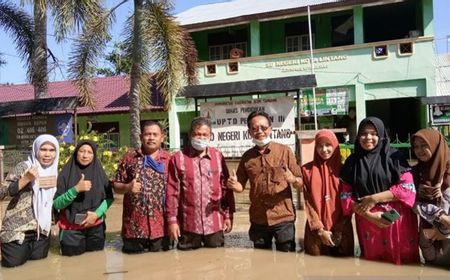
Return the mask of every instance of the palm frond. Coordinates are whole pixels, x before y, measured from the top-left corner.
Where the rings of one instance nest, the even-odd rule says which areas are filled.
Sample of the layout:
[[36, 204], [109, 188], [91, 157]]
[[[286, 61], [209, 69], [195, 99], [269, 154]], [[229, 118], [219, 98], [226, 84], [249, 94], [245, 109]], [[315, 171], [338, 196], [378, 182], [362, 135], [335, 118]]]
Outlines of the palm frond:
[[7, 3], [4, 1], [0, 1], [0, 27], [4, 29], [6, 32], [11, 34], [18, 53], [21, 58], [26, 61], [27, 68], [29, 69], [27, 73], [30, 73], [31, 67], [31, 60], [33, 52], [33, 34], [34, 26], [32, 18], [24, 11], [17, 6]]
[[155, 71], [156, 86], [158, 90], [164, 98], [165, 102], [165, 108], [168, 109], [171, 105], [174, 97], [180, 92], [183, 87], [183, 74], [185, 68], [183, 42], [184, 37], [181, 29], [175, 21], [170, 17], [167, 6], [163, 3], [148, 3], [145, 12], [144, 22], [143, 23], [145, 27], [144, 40], [145, 45], [151, 50], [149, 57], [149, 63], [150, 69]]
[[99, 11], [105, 10], [100, 4], [98, 0], [48, 0], [50, 5], [54, 22], [54, 27], [57, 41], [59, 42], [63, 40], [70, 32], [75, 31], [80, 31], [87, 20], [98, 15]]
[[70, 78], [75, 80], [74, 82], [79, 91], [80, 101], [83, 106], [95, 107], [95, 101], [93, 97], [93, 85], [90, 80], [94, 75], [98, 57], [102, 54], [106, 44], [110, 39], [109, 30], [111, 18], [109, 13], [105, 11], [100, 11], [97, 15], [93, 16], [86, 20], [82, 34], [77, 38], [69, 60], [69, 74]]

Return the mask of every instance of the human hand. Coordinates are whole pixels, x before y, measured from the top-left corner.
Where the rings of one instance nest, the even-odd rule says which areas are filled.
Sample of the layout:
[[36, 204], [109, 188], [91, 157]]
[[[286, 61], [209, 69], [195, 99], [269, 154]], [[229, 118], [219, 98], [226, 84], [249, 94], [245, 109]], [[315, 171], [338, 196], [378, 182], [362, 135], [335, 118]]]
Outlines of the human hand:
[[178, 224], [176, 223], [172, 224], [170, 224], [168, 230], [168, 234], [170, 239], [173, 240], [178, 241], [178, 238], [181, 237], [180, 229]]
[[85, 227], [88, 227], [94, 225], [98, 219], [98, 217], [96, 213], [92, 211], [87, 211], [86, 214], [86, 218], [82, 221], [81, 225]]
[[136, 194], [136, 193], [140, 193], [141, 191], [142, 184], [135, 178], [128, 184], [128, 188], [129, 192]]
[[439, 217], [439, 223], [440, 223], [445, 226], [449, 231], [450, 229], [450, 215], [449, 215], [444, 214]]
[[240, 192], [244, 189], [237, 179], [236, 173], [237, 172], [233, 169], [227, 181], [227, 186], [228, 188], [234, 190], [232, 191]]
[[334, 247], [335, 245], [332, 240], [331, 235], [332, 237], [332, 233], [333, 232], [322, 229], [320, 229], [318, 232], [318, 234], [321, 240], [322, 244], [325, 244], [323, 245]]
[[374, 199], [373, 195], [367, 195], [369, 196], [364, 196], [359, 202], [357, 208], [358, 208], [356, 212], [366, 212], [371, 210], [377, 203], [378, 202]]
[[224, 222], [224, 232], [227, 233], [231, 232], [233, 225], [233, 223], [231, 219], [225, 219]]
[[37, 165], [33, 165], [26, 171], [23, 177], [27, 182], [31, 182], [38, 178], [38, 169]]
[[293, 184], [297, 182], [297, 177], [291, 172], [289, 168], [285, 167], [285, 171], [284, 174], [285, 178], [288, 183]]
[[383, 212], [372, 212], [374, 213], [368, 212], [364, 212], [366, 213], [362, 216], [364, 217], [370, 222], [371, 222], [380, 228], [386, 228], [390, 226], [391, 226], [392, 223], [382, 217]]
[[81, 178], [78, 183], [77, 183], [75, 187], [78, 193], [82, 192], [86, 192], [90, 190], [92, 186], [92, 184], [90, 180], [84, 180], [85, 176], [84, 174], [81, 174]]

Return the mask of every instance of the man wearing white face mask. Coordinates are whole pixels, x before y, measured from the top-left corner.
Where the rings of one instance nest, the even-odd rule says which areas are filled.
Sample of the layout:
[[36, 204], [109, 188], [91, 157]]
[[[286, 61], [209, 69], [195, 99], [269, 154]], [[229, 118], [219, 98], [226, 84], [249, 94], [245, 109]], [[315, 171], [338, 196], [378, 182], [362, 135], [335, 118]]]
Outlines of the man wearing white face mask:
[[237, 174], [233, 171], [227, 183], [227, 187], [237, 192], [242, 192], [247, 182], [250, 181], [250, 199], [251, 203], [249, 213], [251, 224], [249, 234], [255, 248], [272, 249], [272, 241], [275, 237], [276, 249], [280, 251], [295, 251], [295, 228], [294, 224], [296, 217], [292, 199], [291, 186], [299, 187], [302, 185], [301, 170], [292, 151], [288, 146], [271, 141], [270, 135], [272, 131], [270, 116], [264, 112], [259, 111], [250, 113], [247, 119], [247, 125], [255, 146], [244, 153], [238, 167]]
[[227, 189], [226, 185], [229, 174], [223, 155], [217, 150], [208, 146], [211, 135], [211, 125], [209, 119], [203, 117], [199, 117], [192, 120], [190, 132], [190, 143], [187, 148], [174, 154], [169, 163], [169, 168], [166, 203], [166, 217], [169, 228], [169, 238], [178, 241], [178, 249], [183, 250], [196, 249], [202, 247], [221, 247], [225, 244], [223, 232], [231, 232], [234, 207], [234, 199], [233, 192]]

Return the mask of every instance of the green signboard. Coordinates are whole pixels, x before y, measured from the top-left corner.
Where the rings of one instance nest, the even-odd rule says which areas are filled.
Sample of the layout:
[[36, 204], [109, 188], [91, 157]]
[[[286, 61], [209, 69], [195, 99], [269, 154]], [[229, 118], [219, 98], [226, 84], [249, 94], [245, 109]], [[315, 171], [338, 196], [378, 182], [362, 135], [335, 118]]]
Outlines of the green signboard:
[[303, 90], [301, 97], [301, 115], [306, 117], [314, 115], [314, 102], [316, 103], [317, 115], [319, 116], [342, 115], [347, 115], [348, 111], [349, 97], [349, 92], [350, 92], [348, 88], [343, 87], [341, 88], [329, 88], [325, 89], [321, 88], [317, 89], [315, 93], [316, 97], [314, 101], [313, 95], [313, 91], [311, 89]]

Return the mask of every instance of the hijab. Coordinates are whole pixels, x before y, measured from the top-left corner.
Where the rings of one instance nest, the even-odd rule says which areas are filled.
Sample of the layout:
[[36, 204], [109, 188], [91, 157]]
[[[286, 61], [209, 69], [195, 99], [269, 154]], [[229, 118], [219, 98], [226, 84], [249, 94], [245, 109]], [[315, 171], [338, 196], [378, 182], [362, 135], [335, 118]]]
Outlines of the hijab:
[[[59, 150], [59, 145], [57, 140], [54, 136], [47, 134], [42, 134], [34, 140], [31, 153], [25, 162], [29, 168], [36, 165], [38, 168], [38, 177], [53, 177], [57, 178], [58, 174]], [[50, 232], [53, 202], [53, 198], [56, 191], [56, 185], [52, 187], [41, 188], [39, 184], [39, 179], [31, 182], [33, 193], [32, 202], [34, 215], [41, 230], [42, 230], [48, 233]], [[38, 160], [38, 154], [41, 146], [45, 144], [51, 144], [55, 149], [55, 157], [51, 165], [47, 166], [42, 166]], [[38, 236], [40, 232], [38, 229]]]
[[[408, 164], [400, 152], [390, 146], [390, 140], [387, 134], [383, 123], [379, 118], [373, 117], [367, 117], [359, 123], [357, 138], [355, 142], [355, 147], [354, 152], [346, 161], [342, 170], [341, 177], [343, 181], [352, 185], [357, 198], [361, 198], [365, 196], [381, 192], [388, 190], [391, 186], [399, 182], [401, 174], [410, 169]], [[377, 132], [379, 139], [376, 147], [369, 151], [364, 150], [360, 143], [361, 134], [366, 126], [370, 124], [373, 125]]]
[[[69, 160], [64, 166], [58, 177], [58, 186], [55, 198], [62, 195], [77, 184], [81, 178], [81, 174], [84, 174], [84, 180], [90, 180], [92, 184], [92, 188], [88, 191], [79, 193], [75, 199], [65, 210], [67, 219], [70, 223], [74, 223], [76, 213], [86, 213], [86, 211], [94, 211], [102, 202], [106, 198], [112, 198], [112, 190], [110, 186], [110, 182], [102, 166], [100, 161], [97, 157], [97, 145], [93, 142], [89, 140], [84, 140], [79, 142]], [[91, 163], [86, 166], [80, 164], [77, 159], [77, 154], [79, 150], [83, 145], [88, 145], [92, 148], [94, 157]]]
[[340, 204], [336, 206], [336, 202], [340, 200], [335, 198], [339, 195], [340, 178], [339, 177], [342, 165], [341, 161], [341, 157], [338, 140], [332, 130], [322, 129], [315, 136], [315, 144], [316, 146], [320, 139], [326, 139], [332, 144], [333, 150], [332, 156], [326, 160], [322, 159], [314, 146], [314, 156], [310, 172], [304, 179], [307, 183], [306, 186], [310, 188], [305, 190], [309, 195], [314, 208], [326, 229], [331, 230], [334, 225], [333, 216], [337, 217], [340, 216], [341, 209]]
[[422, 190], [419, 194], [423, 194], [425, 199], [430, 200], [434, 200], [441, 196], [441, 181], [443, 189], [450, 186], [450, 176], [445, 176], [447, 170], [447, 166], [450, 161], [450, 152], [445, 139], [441, 133], [431, 128], [426, 128], [418, 131], [412, 138], [412, 142], [414, 145], [414, 139], [419, 138], [423, 139], [431, 150], [432, 155], [429, 161], [426, 162], [419, 160], [417, 165], [413, 169], [414, 178], [416, 185], [422, 184]]

